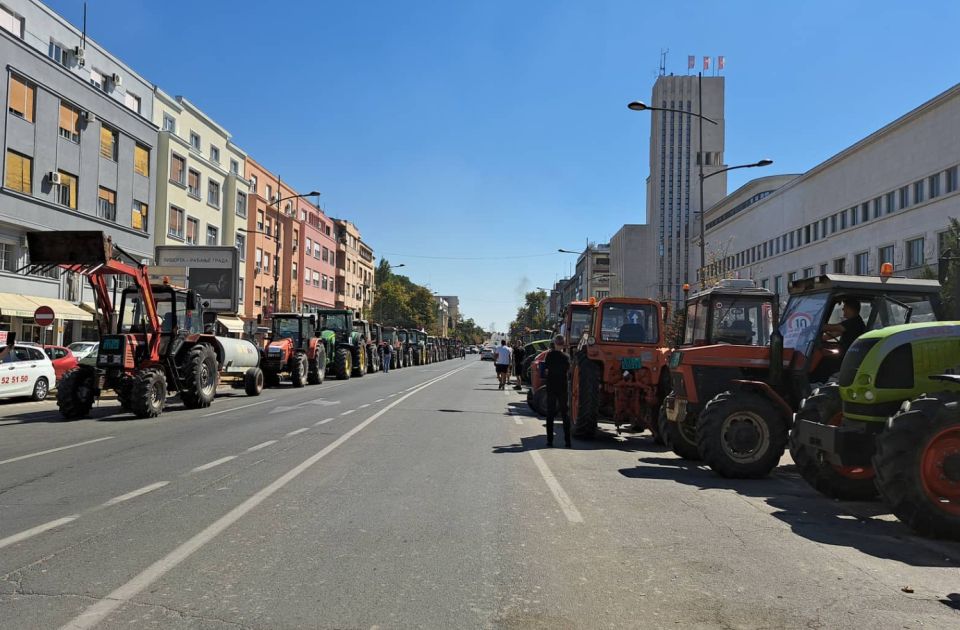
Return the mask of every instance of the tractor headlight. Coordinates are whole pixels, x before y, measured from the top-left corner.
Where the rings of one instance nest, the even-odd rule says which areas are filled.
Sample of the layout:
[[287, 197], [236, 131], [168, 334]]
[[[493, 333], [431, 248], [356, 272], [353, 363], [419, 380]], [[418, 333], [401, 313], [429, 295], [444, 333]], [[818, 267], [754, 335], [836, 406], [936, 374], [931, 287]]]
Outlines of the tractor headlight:
[[872, 390], [867, 390], [864, 394], [864, 398], [868, 401], [873, 401], [875, 397], [874, 392], [873, 394]]
[[857, 394], [856, 391], [851, 390], [850, 393], [850, 398], [854, 400], [858, 399], [857, 398]]

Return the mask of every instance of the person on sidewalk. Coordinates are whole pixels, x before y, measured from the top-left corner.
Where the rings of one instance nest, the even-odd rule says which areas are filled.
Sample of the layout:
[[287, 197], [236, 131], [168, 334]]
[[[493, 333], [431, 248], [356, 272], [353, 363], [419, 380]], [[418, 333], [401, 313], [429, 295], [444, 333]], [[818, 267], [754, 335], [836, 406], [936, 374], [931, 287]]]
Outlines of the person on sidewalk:
[[506, 339], [502, 339], [500, 347], [496, 350], [495, 365], [495, 369], [498, 377], [499, 385], [498, 390], [504, 390], [509, 377], [509, 373], [512, 360], [512, 353], [510, 348], [507, 344]]
[[383, 356], [382, 360], [384, 373], [389, 373], [392, 362], [393, 354], [393, 350], [392, 343], [389, 342], [383, 345]]
[[522, 390], [522, 383], [523, 361], [525, 354], [523, 346], [518, 340], [515, 346], [513, 353], [514, 374], [516, 378], [516, 383], [514, 387], [515, 390]]
[[565, 446], [570, 449], [571, 445], [570, 420], [568, 411], [567, 392], [567, 376], [570, 366], [570, 361], [564, 350], [564, 336], [558, 335], [554, 340], [552, 349], [548, 352], [544, 360], [544, 368], [546, 375], [547, 406], [546, 423], [547, 446], [552, 448], [554, 435], [554, 419], [558, 411], [561, 415], [563, 426]]

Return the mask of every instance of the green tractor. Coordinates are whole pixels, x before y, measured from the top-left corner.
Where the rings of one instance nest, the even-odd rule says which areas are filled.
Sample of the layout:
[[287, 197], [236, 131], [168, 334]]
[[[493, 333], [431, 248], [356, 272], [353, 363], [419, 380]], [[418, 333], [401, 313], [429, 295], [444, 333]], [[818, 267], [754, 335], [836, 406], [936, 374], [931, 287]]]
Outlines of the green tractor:
[[870, 499], [878, 493], [890, 504], [895, 515], [921, 534], [960, 539], [960, 375], [960, 322], [924, 322], [890, 327], [865, 333], [851, 346], [843, 360], [838, 382], [821, 387], [802, 403], [791, 437], [791, 452], [802, 476], [820, 492], [839, 499]]
[[412, 329], [408, 331], [409, 339], [409, 345], [412, 352], [413, 360], [412, 365], [417, 366], [426, 365], [428, 357], [427, 352], [427, 336], [425, 332]]
[[335, 375], [338, 379], [345, 380], [355, 376], [361, 377], [366, 373], [362, 366], [366, 365], [366, 349], [359, 331], [354, 328], [354, 311], [343, 309], [322, 309], [317, 312], [320, 335], [327, 349], [327, 370]]

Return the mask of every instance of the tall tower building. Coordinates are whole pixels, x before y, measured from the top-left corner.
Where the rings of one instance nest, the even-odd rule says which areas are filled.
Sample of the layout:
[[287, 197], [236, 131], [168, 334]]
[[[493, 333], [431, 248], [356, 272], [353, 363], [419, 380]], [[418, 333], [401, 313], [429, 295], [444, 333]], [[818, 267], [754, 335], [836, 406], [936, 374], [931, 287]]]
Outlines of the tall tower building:
[[[702, 114], [718, 123], [703, 122], [703, 147], [700, 146], [698, 118], [681, 112], [701, 113], [697, 76], [659, 76], [654, 86], [650, 106], [683, 111], [678, 112], [652, 111], [650, 146], [650, 174], [647, 180], [647, 202], [648, 250], [653, 259], [647, 269], [648, 292], [679, 304], [683, 298], [682, 286], [686, 281], [693, 286], [697, 280], [697, 271], [701, 265], [698, 241], [699, 181], [699, 164], [702, 159], [706, 177], [724, 166], [724, 77], [702, 77]], [[704, 181], [704, 207], [709, 208], [726, 195], [726, 172]], [[712, 251], [707, 243], [706, 259], [710, 260]]]

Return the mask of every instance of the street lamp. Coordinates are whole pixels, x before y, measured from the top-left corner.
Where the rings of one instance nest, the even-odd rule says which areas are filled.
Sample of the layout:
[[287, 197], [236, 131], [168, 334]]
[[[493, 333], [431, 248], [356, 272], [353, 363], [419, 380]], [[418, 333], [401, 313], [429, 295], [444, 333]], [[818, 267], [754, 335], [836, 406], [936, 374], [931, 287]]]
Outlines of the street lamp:
[[560, 247], [557, 251], [560, 253], [565, 253], [570, 254], [579, 255], [582, 253], [581, 252], [563, 249]]

